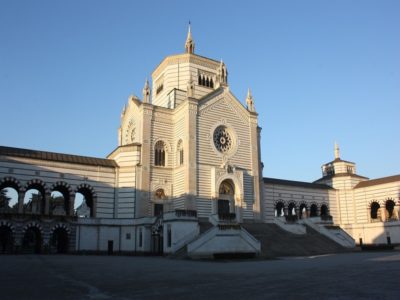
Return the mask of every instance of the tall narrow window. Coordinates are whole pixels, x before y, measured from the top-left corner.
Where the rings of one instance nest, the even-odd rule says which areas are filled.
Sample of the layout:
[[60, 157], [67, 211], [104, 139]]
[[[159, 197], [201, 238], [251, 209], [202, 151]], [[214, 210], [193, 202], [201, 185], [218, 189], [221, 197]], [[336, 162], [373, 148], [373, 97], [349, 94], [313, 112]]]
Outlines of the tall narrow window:
[[155, 146], [155, 151], [154, 162], [155, 166], [165, 166], [165, 143], [162, 141], [158, 141]]
[[183, 165], [184, 161], [184, 153], [183, 144], [182, 140], [179, 140], [177, 147], [177, 165], [179, 166]]

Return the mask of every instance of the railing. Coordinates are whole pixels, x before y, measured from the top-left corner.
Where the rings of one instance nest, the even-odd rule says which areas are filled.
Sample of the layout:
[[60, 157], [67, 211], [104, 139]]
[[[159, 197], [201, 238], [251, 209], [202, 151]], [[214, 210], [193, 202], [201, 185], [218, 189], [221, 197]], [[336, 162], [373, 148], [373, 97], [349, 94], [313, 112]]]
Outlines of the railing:
[[63, 221], [67, 221], [76, 220], [79, 218], [75, 215], [55, 215], [51, 214], [33, 213], [26, 212], [20, 213], [16, 212], [4, 211], [0, 211], [0, 216], [5, 219], [17, 219], [29, 217], [32, 220], [42, 220], [57, 219]]
[[236, 220], [236, 214], [234, 213], [218, 213], [219, 222], [220, 221], [232, 221]]
[[286, 215], [285, 218], [286, 222], [289, 223], [296, 223], [298, 219], [298, 216], [296, 215]]
[[193, 210], [187, 210], [177, 209], [179, 210], [175, 210], [175, 215], [178, 217], [192, 217], [196, 218], [197, 216], [197, 211]]
[[322, 221], [332, 221], [333, 219], [331, 215], [321, 215], [320, 217]]
[[229, 229], [239, 230], [241, 229], [241, 225], [237, 224], [219, 224], [218, 227], [220, 230], [231, 230]]

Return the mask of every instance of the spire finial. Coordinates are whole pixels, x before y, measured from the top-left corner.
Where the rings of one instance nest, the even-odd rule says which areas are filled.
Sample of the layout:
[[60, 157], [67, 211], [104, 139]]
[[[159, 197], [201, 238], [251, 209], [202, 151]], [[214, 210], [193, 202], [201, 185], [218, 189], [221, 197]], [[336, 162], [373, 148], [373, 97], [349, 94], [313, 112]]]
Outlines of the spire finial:
[[334, 151], [335, 155], [335, 159], [340, 159], [340, 149], [338, 144], [336, 143], [338, 142], [335, 142], [335, 146]]
[[248, 90], [246, 100], [247, 107], [248, 111], [253, 112], [255, 112], [254, 102], [253, 99], [250, 88], [248, 88]]
[[150, 103], [150, 91], [149, 82], [147, 78], [146, 78], [144, 87], [142, 93], [143, 91], [143, 102], [146, 103]]
[[185, 49], [186, 53], [192, 54], [194, 53], [195, 45], [195, 44], [192, 37], [191, 30], [191, 23], [189, 19], [188, 32], [185, 44]]

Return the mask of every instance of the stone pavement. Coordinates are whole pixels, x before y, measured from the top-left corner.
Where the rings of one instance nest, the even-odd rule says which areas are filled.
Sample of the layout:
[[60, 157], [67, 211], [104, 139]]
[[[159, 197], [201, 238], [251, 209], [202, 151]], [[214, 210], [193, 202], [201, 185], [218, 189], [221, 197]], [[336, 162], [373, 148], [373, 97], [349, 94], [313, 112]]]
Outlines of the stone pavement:
[[0, 255], [0, 299], [75, 299], [252, 299], [400, 299], [400, 251], [392, 252], [361, 252], [309, 257], [295, 257], [276, 260], [208, 261], [175, 260], [161, 257], [94, 256], [50, 255]]

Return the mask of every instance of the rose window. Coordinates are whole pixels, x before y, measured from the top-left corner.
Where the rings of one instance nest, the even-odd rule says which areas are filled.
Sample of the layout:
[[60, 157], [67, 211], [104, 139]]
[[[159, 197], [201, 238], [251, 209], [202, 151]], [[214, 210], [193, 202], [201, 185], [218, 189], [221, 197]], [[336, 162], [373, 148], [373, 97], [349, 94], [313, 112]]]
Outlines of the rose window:
[[232, 149], [233, 142], [231, 134], [230, 134], [228, 129], [224, 126], [220, 126], [215, 129], [213, 137], [214, 143], [215, 146], [217, 150], [223, 153], [225, 153]]

